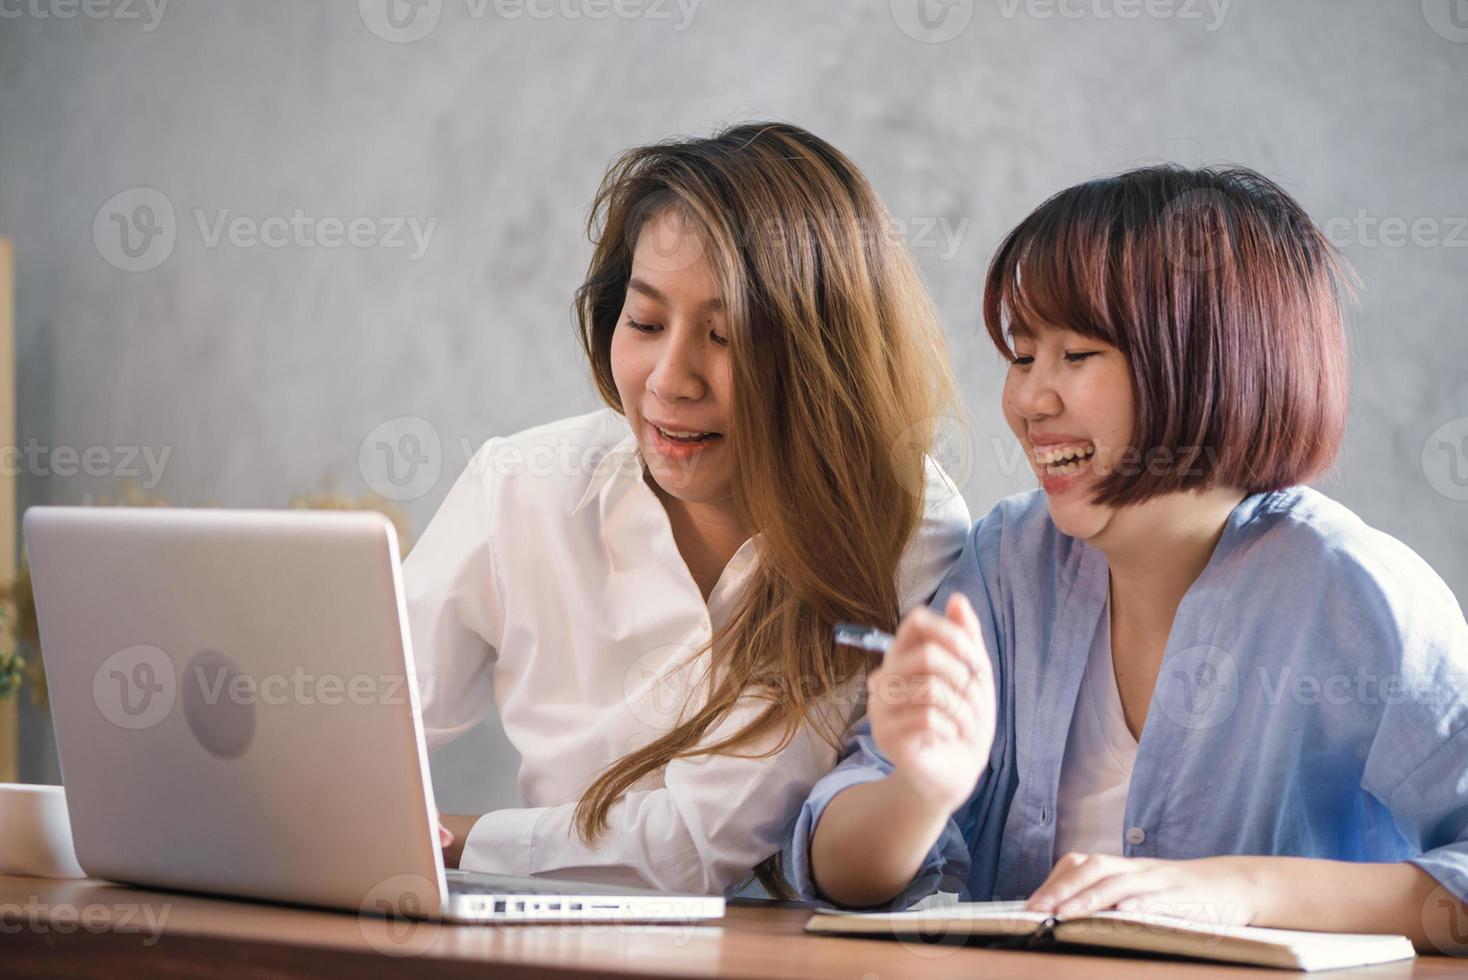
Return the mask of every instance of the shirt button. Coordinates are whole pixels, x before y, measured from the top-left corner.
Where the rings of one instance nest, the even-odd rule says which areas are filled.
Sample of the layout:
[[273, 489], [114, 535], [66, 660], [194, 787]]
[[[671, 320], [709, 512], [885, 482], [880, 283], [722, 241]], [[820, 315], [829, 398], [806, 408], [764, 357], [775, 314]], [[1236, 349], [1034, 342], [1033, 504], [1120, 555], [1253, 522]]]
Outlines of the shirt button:
[[1146, 832], [1140, 827], [1132, 827], [1127, 830], [1126, 838], [1127, 842], [1132, 845], [1139, 845], [1145, 842], [1146, 838]]

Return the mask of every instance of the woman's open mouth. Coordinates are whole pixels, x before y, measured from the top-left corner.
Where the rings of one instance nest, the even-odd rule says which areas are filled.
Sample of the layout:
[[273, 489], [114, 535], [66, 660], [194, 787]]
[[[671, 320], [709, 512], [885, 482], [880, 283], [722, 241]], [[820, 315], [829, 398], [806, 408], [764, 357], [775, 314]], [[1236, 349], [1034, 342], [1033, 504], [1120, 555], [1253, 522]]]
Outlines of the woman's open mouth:
[[1094, 443], [1078, 443], [1058, 446], [1036, 446], [1030, 454], [1045, 491], [1052, 494], [1064, 491], [1077, 483], [1081, 475], [1088, 470], [1096, 452]]
[[723, 434], [712, 431], [702, 431], [663, 426], [649, 420], [646, 424], [652, 437], [653, 447], [660, 455], [674, 457], [686, 457], [721, 440]]

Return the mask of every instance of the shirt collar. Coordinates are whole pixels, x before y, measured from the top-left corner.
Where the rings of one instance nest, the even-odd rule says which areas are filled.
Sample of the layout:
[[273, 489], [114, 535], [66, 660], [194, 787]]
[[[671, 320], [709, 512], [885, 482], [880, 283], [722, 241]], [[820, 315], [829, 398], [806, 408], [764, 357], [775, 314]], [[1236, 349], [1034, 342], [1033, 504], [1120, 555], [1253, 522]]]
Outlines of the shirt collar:
[[[643, 481], [646, 471], [646, 464], [634, 433], [629, 430], [626, 435], [606, 452], [594, 467], [586, 489], [571, 512], [573, 516], [580, 513], [592, 500], [603, 497], [611, 486], [620, 481]], [[741, 571], [756, 560], [758, 541], [764, 536], [760, 533], [748, 538], [728, 563]]]
[[642, 479], [645, 468], [635, 434], [629, 431], [618, 443], [611, 447], [595, 466], [583, 495], [573, 509], [572, 514], [577, 514], [594, 499], [599, 499], [611, 485], [619, 479]]

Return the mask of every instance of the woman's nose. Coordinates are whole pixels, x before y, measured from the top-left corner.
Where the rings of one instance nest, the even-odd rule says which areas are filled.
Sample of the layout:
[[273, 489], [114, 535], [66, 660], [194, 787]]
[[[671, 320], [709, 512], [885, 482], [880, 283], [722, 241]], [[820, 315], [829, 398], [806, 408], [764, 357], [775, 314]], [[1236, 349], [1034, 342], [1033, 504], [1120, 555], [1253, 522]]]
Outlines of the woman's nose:
[[1058, 393], [1048, 372], [1033, 364], [1029, 371], [1019, 376], [1011, 390], [1011, 399], [1016, 411], [1027, 418], [1038, 418], [1056, 415], [1060, 412], [1062, 403]]
[[700, 398], [704, 392], [702, 357], [693, 344], [678, 335], [678, 331], [670, 331], [659, 353], [656, 365], [648, 379], [647, 386], [653, 394], [666, 403]]

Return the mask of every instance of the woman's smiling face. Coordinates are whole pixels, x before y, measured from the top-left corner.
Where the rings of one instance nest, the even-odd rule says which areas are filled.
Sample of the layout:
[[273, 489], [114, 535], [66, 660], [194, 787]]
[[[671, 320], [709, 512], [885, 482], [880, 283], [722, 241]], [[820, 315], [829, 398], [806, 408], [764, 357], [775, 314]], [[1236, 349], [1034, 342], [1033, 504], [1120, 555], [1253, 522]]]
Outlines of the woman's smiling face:
[[701, 233], [675, 209], [669, 208], [648, 219], [638, 233], [625, 300], [610, 344], [612, 372], [624, 411], [654, 480], [665, 494], [687, 503], [726, 503], [731, 496], [732, 460], [729, 445], [732, 376], [727, 320], [716, 277], [708, 261]]
[[1016, 357], [1009, 367], [1003, 389], [1003, 410], [1046, 494], [1052, 520], [1063, 533], [1082, 539], [1094, 538], [1106, 528], [1116, 510], [1089, 502], [1099, 481], [1119, 465], [1131, 440], [1134, 418], [1134, 403], [1130, 371], [1124, 356], [1113, 346], [1066, 329], [1041, 324], [1032, 330], [1015, 330], [1010, 342]]

